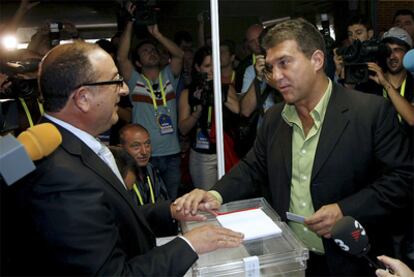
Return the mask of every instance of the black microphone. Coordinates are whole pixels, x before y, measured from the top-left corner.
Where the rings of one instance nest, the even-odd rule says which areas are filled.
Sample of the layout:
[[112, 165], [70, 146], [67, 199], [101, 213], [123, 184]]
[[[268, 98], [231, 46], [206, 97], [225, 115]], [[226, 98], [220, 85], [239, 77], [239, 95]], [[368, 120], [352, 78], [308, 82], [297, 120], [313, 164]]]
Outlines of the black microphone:
[[370, 266], [376, 269], [387, 269], [391, 273], [390, 269], [386, 268], [382, 262], [371, 259], [368, 255], [370, 248], [369, 240], [365, 230], [361, 224], [356, 220], [349, 216], [345, 216], [336, 223], [333, 227], [331, 233], [332, 237], [337, 245], [344, 251], [352, 255], [365, 258], [368, 262]]

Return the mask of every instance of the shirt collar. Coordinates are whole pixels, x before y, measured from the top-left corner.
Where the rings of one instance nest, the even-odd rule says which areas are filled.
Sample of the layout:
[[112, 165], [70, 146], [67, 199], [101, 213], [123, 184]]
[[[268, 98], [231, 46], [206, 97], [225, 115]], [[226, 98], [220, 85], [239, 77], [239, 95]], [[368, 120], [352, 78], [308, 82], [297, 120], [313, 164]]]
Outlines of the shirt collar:
[[101, 143], [94, 137], [88, 133], [68, 123], [54, 117], [46, 113], [45, 112], [44, 117], [64, 128], [70, 132], [78, 138], [88, 146], [94, 153], [98, 154], [100, 150], [102, 147]]
[[[310, 113], [310, 114], [314, 121], [315, 127], [319, 128], [324, 118], [329, 101], [332, 91], [332, 82], [328, 77], [328, 85], [322, 97], [318, 103], [315, 107]], [[296, 125], [301, 126], [300, 120], [294, 105], [285, 104], [285, 105], [282, 111], [282, 117], [289, 126]]]

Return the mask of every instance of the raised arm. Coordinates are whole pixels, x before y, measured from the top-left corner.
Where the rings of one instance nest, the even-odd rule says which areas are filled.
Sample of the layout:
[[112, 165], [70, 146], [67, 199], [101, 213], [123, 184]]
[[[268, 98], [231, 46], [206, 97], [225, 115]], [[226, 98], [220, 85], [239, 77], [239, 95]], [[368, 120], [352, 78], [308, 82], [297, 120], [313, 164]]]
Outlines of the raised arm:
[[[119, 46], [117, 54], [117, 59], [120, 72], [127, 83], [130, 80], [132, 72], [134, 68], [132, 63], [129, 58], [129, 54], [131, 43], [131, 39], [133, 28], [133, 21], [128, 21], [122, 34], [120, 38]], [[127, 5], [127, 9], [130, 15], [134, 14], [135, 6], [129, 2]]]
[[147, 26], [148, 32], [159, 42], [166, 48], [171, 55], [171, 62], [170, 64], [172, 73], [176, 78], [181, 73], [183, 62], [184, 51], [178, 47], [178, 45], [173, 42], [173, 41], [166, 37], [159, 31], [158, 26], [156, 23], [155, 25], [153, 25]]

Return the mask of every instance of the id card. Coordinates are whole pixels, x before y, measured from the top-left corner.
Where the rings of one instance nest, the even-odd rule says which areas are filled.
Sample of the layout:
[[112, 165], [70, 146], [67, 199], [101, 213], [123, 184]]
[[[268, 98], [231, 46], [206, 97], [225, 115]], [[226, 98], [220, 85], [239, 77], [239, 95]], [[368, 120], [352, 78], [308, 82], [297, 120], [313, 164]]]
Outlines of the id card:
[[170, 116], [165, 114], [160, 114], [157, 119], [160, 129], [160, 133], [161, 135], [165, 135], [170, 134], [174, 132], [174, 129], [172, 124], [172, 120]]
[[303, 224], [304, 224], [305, 217], [300, 215], [289, 212], [286, 212], [286, 215], [288, 220]]
[[196, 134], [196, 148], [199, 149], [209, 149], [210, 145], [208, 137], [207, 137], [201, 129], [202, 128], [198, 128]]

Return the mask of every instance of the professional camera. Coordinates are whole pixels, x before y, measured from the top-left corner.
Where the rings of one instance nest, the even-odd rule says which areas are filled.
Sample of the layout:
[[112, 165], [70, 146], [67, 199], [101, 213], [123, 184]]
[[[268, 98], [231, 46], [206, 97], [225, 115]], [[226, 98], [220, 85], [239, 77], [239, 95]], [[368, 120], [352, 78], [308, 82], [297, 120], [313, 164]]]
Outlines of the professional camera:
[[[201, 90], [201, 94], [199, 99], [194, 97], [192, 104], [193, 105], [201, 105], [205, 107], [212, 106], [214, 105], [214, 89], [213, 80], [208, 80], [208, 77], [207, 73], [199, 73], [195, 76], [194, 80], [197, 89]], [[228, 84], [222, 84], [222, 101], [223, 103], [227, 102], [227, 98], [228, 94], [229, 86]]]
[[136, 26], [137, 25], [141, 25], [139, 26], [148, 25], [153, 25], [157, 24], [157, 16], [160, 9], [155, 0], [135, 0], [133, 2], [136, 7], [134, 17]]
[[1, 93], [0, 98], [3, 99], [16, 99], [20, 97], [26, 98], [30, 96], [37, 91], [37, 79], [33, 78], [29, 79], [26, 79], [18, 75], [37, 70], [40, 60], [35, 59], [22, 62], [4, 62], [0, 63], [0, 72], [8, 76], [7, 82], [11, 82], [11, 85], [4, 89]]
[[345, 73], [345, 83], [352, 84], [356, 84], [365, 82], [369, 80], [369, 71], [366, 62], [383, 62], [391, 53], [390, 49], [388, 48], [386, 44], [382, 43], [378, 40], [369, 40], [362, 42], [356, 39], [351, 46], [338, 49], [336, 54], [342, 56], [344, 61]]
[[210, 106], [214, 105], [214, 97], [213, 80], [208, 80], [208, 76], [207, 73], [200, 73], [200, 81], [199, 86], [201, 90], [201, 94], [200, 101], [202, 106]]

